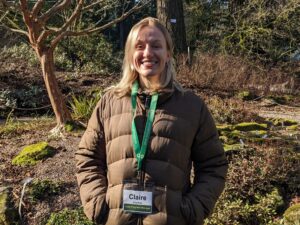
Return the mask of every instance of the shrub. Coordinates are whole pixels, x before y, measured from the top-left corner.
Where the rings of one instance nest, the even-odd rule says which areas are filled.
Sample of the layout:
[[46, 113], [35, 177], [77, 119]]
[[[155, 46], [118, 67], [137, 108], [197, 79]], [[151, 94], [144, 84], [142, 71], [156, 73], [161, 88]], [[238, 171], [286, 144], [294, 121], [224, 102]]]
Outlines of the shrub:
[[254, 199], [256, 194], [264, 194], [269, 192], [276, 186], [284, 188], [287, 195], [297, 193], [299, 186], [299, 179], [297, 182], [297, 178], [299, 158], [296, 153], [287, 149], [276, 149], [268, 147], [265, 145], [257, 146], [255, 151], [242, 151], [230, 158], [229, 169], [227, 179], [227, 186], [226, 191], [229, 192], [233, 199], [237, 198], [248, 199]]
[[70, 105], [72, 109], [72, 115], [74, 119], [81, 120], [85, 120], [85, 121], [89, 119], [97, 103], [100, 99], [102, 95], [102, 91], [95, 93], [91, 96], [81, 96], [77, 97], [74, 95], [72, 96], [72, 100], [70, 103]]
[[244, 4], [240, 5], [238, 9], [233, 12], [231, 18], [232, 22], [235, 26], [228, 29], [228, 33], [223, 40], [221, 46], [225, 52], [243, 54], [260, 60], [264, 62], [275, 62], [289, 60], [299, 47], [299, 34], [300, 30], [298, 24], [300, 8], [298, 0], [279, 1], [275, 2], [267, 0], [251, 0]]
[[3, 48], [2, 52], [2, 56], [5, 57], [22, 59], [29, 63], [29, 65], [34, 66], [35, 66], [39, 65], [39, 61], [34, 51], [30, 45], [24, 42], [22, 42], [20, 43], [8, 48]]
[[34, 201], [47, 199], [48, 197], [59, 194], [63, 189], [61, 183], [52, 181], [47, 179], [45, 180], [36, 180], [31, 183], [30, 184], [28, 193], [29, 193], [30, 198]]
[[210, 218], [206, 220], [206, 225], [211, 225], [228, 224], [232, 225], [236, 224], [251, 225], [255, 225], [274, 224], [276, 221], [275, 217], [278, 213], [278, 209], [283, 206], [283, 199], [276, 187], [273, 190], [265, 195], [261, 195], [259, 194], [255, 195], [255, 202], [250, 202], [247, 200], [237, 198], [233, 200], [226, 198], [226, 194], [221, 196], [216, 206], [215, 211]]
[[[283, 221], [282, 216], [283, 210], [285, 206], [283, 201], [298, 193], [299, 193], [299, 180], [297, 179], [299, 160], [297, 153], [284, 149], [275, 149], [265, 146], [260, 146], [260, 148], [252, 151], [246, 150], [237, 151], [228, 158], [230, 160], [226, 186], [225, 190], [218, 201], [214, 213], [206, 221], [206, 225], [217, 225], [221, 224], [240, 225], [249, 225], [282, 224]], [[281, 194], [285, 194], [284, 198]]]
[[113, 51], [113, 45], [107, 41], [103, 35], [96, 35], [70, 38], [62, 41], [59, 45], [55, 53], [56, 64], [58, 68], [70, 70], [76, 70], [88, 72], [99, 72], [104, 74], [112, 72], [119, 71], [121, 66], [121, 57]]
[[252, 119], [258, 117], [256, 114], [251, 113], [245, 109], [243, 103], [236, 101], [232, 99], [228, 99], [228, 101], [223, 101], [225, 100], [217, 96], [213, 96], [206, 99], [205, 100], [213, 116], [217, 123], [221, 124], [226, 123], [237, 123]]

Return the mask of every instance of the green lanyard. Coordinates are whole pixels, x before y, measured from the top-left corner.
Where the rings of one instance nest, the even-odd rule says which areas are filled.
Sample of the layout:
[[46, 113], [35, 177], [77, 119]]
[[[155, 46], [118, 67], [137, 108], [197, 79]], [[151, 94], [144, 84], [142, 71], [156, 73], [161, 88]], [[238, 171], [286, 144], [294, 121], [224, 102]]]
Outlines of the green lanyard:
[[134, 81], [131, 93], [132, 110], [133, 114], [132, 125], [132, 136], [133, 146], [138, 164], [138, 170], [140, 171], [142, 167], [142, 163], [146, 153], [147, 147], [149, 140], [152, 128], [153, 121], [154, 119], [157, 102], [158, 98], [158, 94], [154, 92], [154, 95], [152, 95], [150, 107], [147, 118], [146, 126], [145, 129], [142, 142], [142, 146], [140, 146], [140, 144], [136, 127], [134, 120], [134, 117], [136, 112], [136, 108], [137, 100], [136, 102], [137, 97], [138, 87], [138, 81]]

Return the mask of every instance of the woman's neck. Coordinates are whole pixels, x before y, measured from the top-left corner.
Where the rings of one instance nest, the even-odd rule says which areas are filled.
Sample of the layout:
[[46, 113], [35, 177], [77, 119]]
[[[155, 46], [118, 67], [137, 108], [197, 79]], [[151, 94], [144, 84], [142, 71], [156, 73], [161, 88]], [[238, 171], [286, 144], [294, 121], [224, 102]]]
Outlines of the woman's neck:
[[139, 81], [141, 89], [145, 91], [154, 91], [152, 90], [156, 88], [161, 85], [158, 84], [160, 84], [160, 80], [155, 77], [148, 77], [150, 78], [149, 80], [147, 76], [147, 78], [142, 76], [139, 76]]

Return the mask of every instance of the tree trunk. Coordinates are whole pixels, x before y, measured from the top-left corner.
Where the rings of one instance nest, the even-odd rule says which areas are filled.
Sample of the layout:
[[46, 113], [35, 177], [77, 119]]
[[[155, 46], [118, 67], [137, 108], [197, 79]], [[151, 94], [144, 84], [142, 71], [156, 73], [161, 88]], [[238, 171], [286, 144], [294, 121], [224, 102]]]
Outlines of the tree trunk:
[[56, 117], [57, 125], [62, 125], [66, 123], [67, 121], [71, 121], [72, 120], [71, 115], [66, 105], [62, 94], [58, 86], [58, 84], [55, 75], [54, 62], [53, 51], [51, 50], [44, 50], [39, 54], [39, 58], [41, 65], [43, 73], [43, 76], [46, 87], [51, 104]]
[[174, 45], [175, 51], [176, 51], [180, 53], [186, 53], [187, 51], [186, 35], [184, 19], [183, 7], [183, 3], [182, 0], [157, 0], [157, 17], [166, 27], [170, 33], [172, 37]]

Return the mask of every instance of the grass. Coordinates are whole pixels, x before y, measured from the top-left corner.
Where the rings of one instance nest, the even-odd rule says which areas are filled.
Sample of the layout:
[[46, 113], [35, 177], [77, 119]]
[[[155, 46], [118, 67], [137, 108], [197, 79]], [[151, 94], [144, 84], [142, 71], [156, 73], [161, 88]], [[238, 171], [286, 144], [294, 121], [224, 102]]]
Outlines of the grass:
[[42, 117], [36, 118], [26, 121], [22, 121], [14, 119], [10, 117], [9, 116], [4, 125], [0, 125], [0, 138], [7, 137], [9, 137], [13, 135], [22, 133], [27, 131], [38, 130], [46, 126], [54, 125], [52, 124], [55, 123], [55, 119], [48, 117]]

